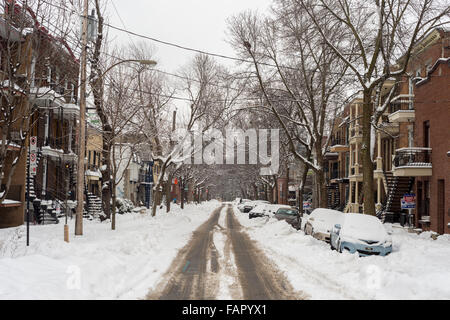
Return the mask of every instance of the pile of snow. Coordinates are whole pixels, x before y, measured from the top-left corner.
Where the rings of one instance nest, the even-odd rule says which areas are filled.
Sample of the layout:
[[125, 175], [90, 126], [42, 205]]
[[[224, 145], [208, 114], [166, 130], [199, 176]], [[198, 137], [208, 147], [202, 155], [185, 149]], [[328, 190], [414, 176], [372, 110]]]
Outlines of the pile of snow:
[[[392, 230], [393, 252], [385, 257], [376, 256], [360, 257], [356, 254], [340, 253], [330, 250], [329, 244], [306, 235], [301, 231], [297, 231], [285, 222], [269, 218], [249, 219], [235, 208], [235, 214], [251, 238], [257, 242], [260, 246], [291, 282], [295, 289], [303, 292], [312, 299], [450, 299], [450, 235], [439, 236], [436, 240], [432, 240], [429, 234], [416, 235], [399, 228], [392, 228], [389, 224], [384, 227]], [[284, 228], [290, 228], [291, 232], [285, 232]]]
[[24, 226], [0, 230], [0, 299], [129, 299], [142, 298], [155, 286], [169, 266], [179, 250], [188, 242], [194, 230], [210, 217], [210, 213], [221, 204], [215, 200], [198, 205], [189, 204], [182, 211], [179, 206], [173, 205], [170, 212], [166, 214], [164, 208], [158, 211], [156, 217], [151, 217], [150, 210], [143, 214], [135, 212], [125, 215], [118, 215], [116, 230], [112, 231], [109, 223], [84, 220], [84, 236], [74, 237], [74, 221], [69, 221], [70, 235], [70, 243], [63, 242], [63, 224], [38, 226], [31, 226], [30, 246], [26, 248], [26, 230]]

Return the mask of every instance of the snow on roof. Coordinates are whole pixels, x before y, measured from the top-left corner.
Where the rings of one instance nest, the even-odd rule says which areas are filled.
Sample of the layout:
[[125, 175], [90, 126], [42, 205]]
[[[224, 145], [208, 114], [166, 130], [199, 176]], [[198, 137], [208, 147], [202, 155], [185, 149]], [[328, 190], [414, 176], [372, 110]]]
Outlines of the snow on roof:
[[88, 176], [93, 176], [101, 178], [102, 176], [99, 170], [86, 170], [85, 175]]
[[441, 58], [437, 59], [433, 66], [427, 71], [427, 73], [426, 77], [421, 80], [417, 82], [416, 81], [416, 86], [419, 86], [425, 83], [430, 80], [430, 75], [434, 72], [439, 64], [442, 63], [450, 62], [450, 57], [446, 58]]

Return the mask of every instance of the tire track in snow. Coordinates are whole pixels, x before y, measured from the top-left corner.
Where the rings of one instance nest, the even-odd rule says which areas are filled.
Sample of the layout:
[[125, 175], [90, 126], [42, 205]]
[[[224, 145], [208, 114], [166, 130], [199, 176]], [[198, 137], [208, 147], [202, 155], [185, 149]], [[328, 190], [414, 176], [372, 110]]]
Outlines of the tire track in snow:
[[227, 224], [229, 236], [239, 272], [239, 277], [243, 293], [243, 298], [247, 300], [291, 300], [304, 299], [305, 295], [301, 292], [296, 292], [290, 283], [278, 269], [274, 264], [241, 229], [241, 226], [234, 216], [232, 207], [228, 204], [227, 211]]
[[215, 281], [214, 270], [218, 270], [219, 266], [217, 262], [217, 252], [212, 241], [213, 229], [218, 223], [219, 215], [224, 205], [214, 210], [210, 218], [195, 231], [190, 241], [184, 248], [180, 250], [177, 256], [163, 278], [162, 282], [157, 286], [161, 289], [149, 294], [147, 299], [176, 300], [182, 300], [193, 299], [197, 300], [210, 299], [214, 299], [219, 284]]

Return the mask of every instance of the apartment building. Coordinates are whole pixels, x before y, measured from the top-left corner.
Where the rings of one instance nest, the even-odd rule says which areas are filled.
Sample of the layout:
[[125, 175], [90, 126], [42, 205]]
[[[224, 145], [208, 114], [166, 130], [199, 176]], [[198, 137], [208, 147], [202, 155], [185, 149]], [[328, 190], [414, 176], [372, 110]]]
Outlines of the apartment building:
[[[417, 199], [414, 214], [414, 223], [416, 227], [441, 233], [449, 233], [449, 159], [447, 154], [450, 149], [450, 138], [448, 122], [450, 115], [450, 88], [448, 75], [448, 59], [450, 55], [449, 31], [441, 28], [436, 28], [415, 45], [408, 68], [408, 72], [398, 84], [393, 98], [388, 108], [379, 121], [380, 130], [376, 132], [374, 159], [375, 200], [378, 213], [383, 220], [389, 222], [404, 222], [406, 211], [401, 209], [401, 198], [408, 193], [415, 193]], [[344, 212], [363, 212], [362, 176], [360, 160], [361, 129], [358, 122], [358, 116], [362, 113], [361, 98], [356, 96], [344, 109], [340, 116], [342, 123], [334, 125], [332, 141], [326, 158], [327, 176], [329, 195], [329, 207], [341, 209], [345, 202]], [[390, 80], [385, 82], [382, 94], [386, 94], [395, 83]]]
[[100, 170], [102, 165], [102, 159], [103, 141], [101, 132], [97, 128], [93, 126], [88, 124], [87, 132], [86, 151], [87, 163], [87, 167], [85, 172], [87, 192], [97, 197], [101, 197], [102, 175]]
[[[29, 182], [29, 196], [31, 205], [32, 221], [39, 223], [53, 223], [58, 222], [57, 215], [75, 206], [76, 164], [78, 150], [77, 139], [77, 120], [79, 116], [79, 109], [77, 105], [77, 93], [79, 64], [70, 48], [64, 40], [53, 37], [45, 28], [40, 25], [31, 9], [20, 10], [15, 3], [14, 12], [9, 18], [7, 23], [21, 30], [22, 35], [17, 41], [21, 43], [29, 41], [29, 45], [21, 47], [27, 48], [29, 60], [24, 66], [27, 70], [27, 81], [17, 82], [18, 87], [23, 84], [22, 89], [27, 98], [23, 102], [28, 114], [22, 116], [30, 121], [22, 126], [30, 126], [29, 136], [36, 140], [37, 154], [37, 169], [35, 175], [30, 175]], [[21, 190], [20, 203], [25, 203], [26, 180], [22, 178], [27, 176], [26, 164], [27, 156], [25, 151], [22, 165], [14, 172], [19, 178], [14, 179], [14, 190]], [[18, 210], [9, 210], [14, 219], [10, 218], [7, 213], [1, 217], [0, 226], [11, 226], [23, 223], [24, 207], [22, 204]]]

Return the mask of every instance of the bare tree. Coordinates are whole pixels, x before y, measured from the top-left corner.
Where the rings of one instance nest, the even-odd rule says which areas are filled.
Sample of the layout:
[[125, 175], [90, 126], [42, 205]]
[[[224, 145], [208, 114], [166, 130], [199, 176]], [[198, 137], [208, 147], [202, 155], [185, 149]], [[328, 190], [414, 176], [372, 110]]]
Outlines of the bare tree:
[[[224, 84], [233, 81], [220, 66], [208, 56], [198, 55], [188, 67], [183, 71], [181, 88], [186, 94], [189, 111], [177, 125], [177, 129], [184, 129], [188, 132], [196, 131], [203, 133], [220, 121], [224, 121], [224, 114], [233, 107], [240, 92], [230, 92]], [[162, 197], [162, 185], [170, 183], [168, 171], [175, 172], [185, 159], [180, 156], [184, 143], [190, 143], [188, 135], [177, 143], [171, 143], [174, 139], [174, 132], [169, 120], [170, 116], [166, 109], [166, 114], [160, 109], [165, 107], [171, 102], [172, 94], [155, 94], [151, 87], [155, 85], [151, 77], [145, 78], [144, 74], [140, 77], [142, 82], [141, 101], [147, 111], [142, 116], [150, 131], [146, 133], [148, 138], [153, 144], [153, 158], [158, 164], [160, 172], [153, 188], [155, 201], [153, 202], [152, 215], [156, 214], [156, 205]], [[223, 88], [222, 92], [218, 88], [221, 84]], [[160, 85], [160, 91], [165, 90]], [[169, 169], [172, 165], [175, 168]]]
[[[303, 8], [316, 27], [324, 42], [347, 67], [357, 80], [363, 96], [362, 131], [362, 144], [361, 151], [363, 170], [364, 213], [375, 215], [374, 183], [373, 176], [373, 152], [375, 137], [375, 132], [379, 118], [387, 107], [396, 87], [392, 87], [391, 91], [383, 105], [378, 105], [374, 103], [380, 99], [376, 96], [387, 79], [398, 81], [406, 72], [413, 47], [419, 38], [427, 33], [433, 28], [446, 23], [444, 19], [448, 19], [450, 12], [448, 1], [432, 0], [378, 0], [370, 1], [348, 0], [337, 1], [322, 0], [318, 1], [302, 0], [291, 0], [292, 5]], [[350, 37], [348, 42], [337, 44], [333, 38], [333, 34], [330, 30], [330, 25], [341, 30]], [[348, 46], [349, 42], [356, 45]]]
[[[318, 205], [324, 208], [327, 204], [323, 160], [330, 138], [329, 131], [336, 112], [336, 102], [343, 98], [339, 94], [342, 88], [345, 73], [347, 68], [322, 41], [310, 19], [296, 6], [285, 5], [283, 1], [279, 1], [280, 6], [274, 9], [274, 17], [262, 18], [255, 13], [245, 12], [229, 20], [231, 38], [231, 42], [242, 58], [252, 61], [257, 82], [264, 100], [261, 107], [273, 113], [277, 119], [289, 142], [290, 151], [293, 156], [315, 172], [320, 189]], [[333, 33], [335, 41], [342, 41], [343, 34]], [[299, 152], [299, 146], [303, 147], [307, 152]]]
[[135, 76], [129, 72], [129, 68], [122, 64], [112, 69], [108, 76], [108, 80], [105, 84], [106, 89], [102, 112], [110, 125], [110, 130], [107, 135], [107, 139], [103, 138], [109, 149], [111, 178], [110, 185], [104, 185], [104, 187], [111, 187], [111, 198], [112, 202], [111, 215], [111, 224], [112, 230], [116, 230], [116, 215], [117, 187], [124, 178], [127, 170], [135, 155], [138, 144], [142, 142], [142, 137], [141, 132], [143, 128], [143, 124], [136, 120], [142, 107], [138, 98], [137, 90], [138, 86]]

